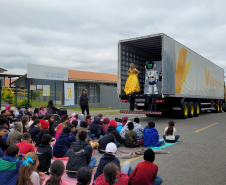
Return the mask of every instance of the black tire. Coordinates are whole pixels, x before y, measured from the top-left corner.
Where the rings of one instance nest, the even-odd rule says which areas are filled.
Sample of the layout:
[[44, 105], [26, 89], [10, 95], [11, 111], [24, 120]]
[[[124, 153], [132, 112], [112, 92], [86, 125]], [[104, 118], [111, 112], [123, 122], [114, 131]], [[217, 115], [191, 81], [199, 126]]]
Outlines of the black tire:
[[192, 102], [188, 102], [188, 116], [189, 118], [193, 118], [194, 116], [194, 103]]
[[219, 105], [220, 107], [219, 113], [222, 113], [223, 109], [223, 103], [221, 101]]
[[220, 102], [217, 102], [217, 106], [215, 107], [216, 109], [216, 111], [214, 112], [219, 113], [220, 113]]
[[200, 107], [199, 102], [195, 102], [194, 107], [194, 116], [197, 117], [199, 116], [200, 112]]
[[188, 106], [187, 102], [183, 102], [181, 109], [181, 114], [183, 119], [187, 119], [188, 117]]

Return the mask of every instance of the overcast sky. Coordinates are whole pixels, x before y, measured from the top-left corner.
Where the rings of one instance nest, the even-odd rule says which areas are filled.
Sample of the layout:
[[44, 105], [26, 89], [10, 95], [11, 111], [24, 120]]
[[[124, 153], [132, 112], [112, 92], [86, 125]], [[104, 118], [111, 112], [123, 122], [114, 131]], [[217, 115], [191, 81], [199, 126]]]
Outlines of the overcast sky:
[[44, 65], [62, 67], [77, 70], [99, 72], [117, 74], [117, 44], [119, 40], [159, 33], [164, 33], [222, 67], [226, 70], [226, 0], [200, 0], [196, 1], [168, 0], [162, 1], [144, 0], [104, 0], [100, 1], [92, 0], [86, 0], [82, 1], [74, 0], [41, 0], [37, 1], [33, 0], [2, 0], [0, 3], [0, 68], [6, 68], [10, 74], [25, 74], [27, 70], [27, 63], [32, 63]]

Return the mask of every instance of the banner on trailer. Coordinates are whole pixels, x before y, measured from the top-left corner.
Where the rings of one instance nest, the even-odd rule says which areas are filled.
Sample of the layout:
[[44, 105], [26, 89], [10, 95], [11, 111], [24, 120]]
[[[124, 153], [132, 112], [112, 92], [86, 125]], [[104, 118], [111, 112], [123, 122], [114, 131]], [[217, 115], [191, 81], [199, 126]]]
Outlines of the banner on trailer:
[[50, 85], [43, 85], [43, 96], [50, 96]]
[[65, 102], [64, 104], [65, 106], [74, 105], [74, 83], [64, 83], [64, 97], [65, 95], [64, 101], [65, 99], [64, 103]]

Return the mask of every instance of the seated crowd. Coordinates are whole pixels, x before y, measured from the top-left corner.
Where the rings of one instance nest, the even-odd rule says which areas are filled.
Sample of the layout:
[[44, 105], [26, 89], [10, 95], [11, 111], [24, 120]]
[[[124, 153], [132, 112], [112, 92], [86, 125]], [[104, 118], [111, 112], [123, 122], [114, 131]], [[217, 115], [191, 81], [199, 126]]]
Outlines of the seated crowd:
[[[163, 139], [160, 139], [154, 122], [148, 122], [148, 125], [144, 128], [139, 124], [140, 120], [136, 117], [133, 122], [128, 120], [128, 116], [121, 119], [116, 118], [111, 120], [107, 117], [103, 118], [103, 115], [94, 116], [93, 121], [90, 115], [85, 116], [82, 114], [77, 115], [74, 112], [70, 118], [68, 115], [63, 115], [57, 125], [53, 114], [47, 114], [44, 106], [34, 113], [28, 107], [24, 112], [19, 107], [15, 114], [8, 105], [5, 110], [1, 111], [0, 120], [0, 179], [2, 184], [11, 185], [17, 184], [18, 185], [29, 184], [38, 185], [43, 184], [52, 185], [59, 184], [63, 185], [68, 183], [63, 182], [61, 178], [66, 170], [66, 175], [70, 178], [76, 178], [79, 185], [86, 185], [92, 183], [96, 185], [107, 184], [129, 184], [133, 185], [140, 184], [152, 184], [156, 185], [162, 183], [162, 178], [157, 176], [158, 166], [153, 163], [155, 159], [155, 155], [152, 149], [147, 149], [144, 154], [144, 162], [139, 163], [133, 171], [130, 163], [127, 160], [121, 168], [119, 159], [115, 156], [117, 149], [122, 145], [132, 148], [137, 147], [141, 145], [145, 146], [158, 147], [166, 143], [174, 143], [179, 139], [174, 126], [174, 122], [170, 121], [164, 131]], [[92, 156], [94, 148], [98, 149], [99, 153], [104, 153], [99, 162], [93, 181], [91, 183], [91, 173], [97, 162], [96, 158]], [[65, 167], [60, 158], [69, 157]], [[45, 174], [50, 177], [45, 179]], [[145, 170], [148, 173], [141, 173]], [[97, 142], [93, 141], [98, 138]]]

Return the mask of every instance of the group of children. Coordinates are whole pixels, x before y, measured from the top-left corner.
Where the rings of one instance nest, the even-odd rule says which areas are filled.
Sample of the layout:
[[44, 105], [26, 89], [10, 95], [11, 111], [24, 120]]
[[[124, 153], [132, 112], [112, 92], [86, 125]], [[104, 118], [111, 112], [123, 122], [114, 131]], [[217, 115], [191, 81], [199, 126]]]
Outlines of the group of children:
[[[24, 116], [22, 110], [18, 108], [18, 114], [14, 120], [10, 123], [11, 118], [8, 109], [2, 111], [0, 118], [0, 180], [4, 175], [3, 184], [30, 184], [36, 185], [43, 184], [65, 184], [61, 181], [61, 177], [66, 169], [66, 173], [68, 177], [86, 182], [88, 178], [84, 178], [85, 171], [89, 172], [95, 167], [97, 160], [92, 155], [93, 149], [98, 148], [99, 152], [104, 154], [100, 160], [94, 179], [94, 184], [123, 184], [120, 179], [124, 179], [122, 182], [132, 182], [129, 184], [137, 184], [144, 181], [137, 180], [136, 173], [132, 173], [131, 165], [126, 162], [121, 171], [119, 160], [115, 156], [118, 147], [123, 144], [127, 147], [136, 147], [140, 145], [149, 146], [159, 146], [166, 142], [175, 142], [180, 138], [176, 133], [173, 121], [170, 121], [164, 132], [163, 139], [159, 139], [159, 135], [154, 122], [149, 122], [144, 129], [139, 123], [139, 118], [134, 118], [134, 122], [128, 121], [128, 116], [121, 119], [116, 118], [111, 120], [107, 117], [103, 118], [102, 114], [94, 117], [93, 122], [90, 115], [85, 116], [82, 114], [73, 114], [69, 119], [68, 115], [63, 115], [57, 126], [55, 123], [55, 119], [53, 115], [33, 114], [28, 107], [25, 111], [27, 113]], [[154, 180], [160, 182], [156, 176], [158, 168], [155, 168], [149, 184], [153, 184]], [[68, 161], [65, 167], [61, 160], [56, 160], [52, 163], [53, 157], [58, 158], [63, 158], [68, 157]], [[154, 162], [153, 158], [150, 160], [144, 157], [144, 161]], [[49, 179], [45, 181], [45, 174], [50, 175]], [[98, 143], [93, 141], [94, 138], [99, 139]], [[24, 157], [22, 161], [19, 157]]]

